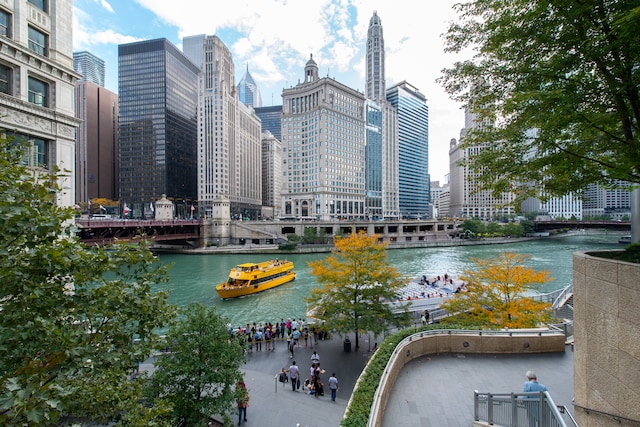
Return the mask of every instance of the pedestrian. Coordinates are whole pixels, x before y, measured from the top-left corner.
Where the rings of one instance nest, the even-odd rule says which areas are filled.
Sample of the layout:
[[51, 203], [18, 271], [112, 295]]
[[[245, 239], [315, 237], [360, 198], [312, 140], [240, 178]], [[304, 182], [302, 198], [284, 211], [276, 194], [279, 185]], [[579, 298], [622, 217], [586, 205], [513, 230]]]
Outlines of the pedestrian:
[[[529, 422], [529, 426], [534, 427], [539, 426], [540, 413], [540, 396], [529, 395], [524, 397], [531, 400], [525, 403], [528, 412]], [[523, 392], [530, 393], [539, 393], [548, 391], [547, 387], [541, 383], [538, 382], [536, 374], [532, 371], [528, 371], [525, 373], [527, 380], [524, 384], [523, 388]]]
[[255, 345], [256, 351], [261, 351], [262, 348], [262, 344], [263, 334], [261, 330], [262, 329], [257, 329], [254, 336]]
[[290, 366], [288, 371], [292, 386], [292, 390], [295, 391], [300, 387], [300, 373], [295, 361], [292, 361], [292, 365]]
[[269, 328], [265, 328], [264, 335], [265, 344], [266, 348], [266, 351], [271, 351], [271, 332]]
[[244, 382], [239, 380], [238, 385], [239, 398], [237, 402], [238, 406], [238, 425], [241, 425], [242, 421], [247, 421], [247, 408], [249, 405], [249, 395]]
[[316, 351], [315, 350], [311, 356], [311, 360], [313, 365], [314, 365], [320, 362], [320, 358]]
[[322, 370], [321, 371], [320, 365], [318, 362], [313, 369], [313, 375], [312, 379], [314, 387], [316, 391], [315, 396], [317, 398], [320, 396], [324, 395], [323, 390], [323, 386], [322, 384], [320, 375], [326, 371]]
[[336, 396], [336, 394], [339, 387], [338, 380], [335, 373], [332, 373], [331, 376], [328, 381], [331, 392], [331, 400], [335, 402]]
[[301, 335], [300, 331], [295, 328], [294, 327], [292, 334], [294, 345], [299, 347], [299, 339]]
[[292, 358], [294, 357], [294, 353], [295, 343], [290, 333], [287, 338], [288, 346], [288, 348], [291, 354], [290, 353], [290, 358]]

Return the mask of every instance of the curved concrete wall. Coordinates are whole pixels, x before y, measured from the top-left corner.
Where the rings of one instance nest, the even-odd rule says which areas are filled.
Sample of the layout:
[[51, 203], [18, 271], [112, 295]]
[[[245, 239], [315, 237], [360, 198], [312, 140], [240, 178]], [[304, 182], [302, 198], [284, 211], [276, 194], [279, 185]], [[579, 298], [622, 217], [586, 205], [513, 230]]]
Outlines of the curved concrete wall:
[[463, 354], [518, 354], [552, 352], [565, 352], [565, 337], [563, 333], [546, 329], [522, 329], [507, 331], [477, 331], [435, 330], [414, 334], [399, 343], [387, 365], [374, 399], [368, 425], [372, 427], [380, 427], [382, 423], [384, 410], [396, 380], [401, 371], [406, 364], [417, 358], [429, 355], [450, 353]]

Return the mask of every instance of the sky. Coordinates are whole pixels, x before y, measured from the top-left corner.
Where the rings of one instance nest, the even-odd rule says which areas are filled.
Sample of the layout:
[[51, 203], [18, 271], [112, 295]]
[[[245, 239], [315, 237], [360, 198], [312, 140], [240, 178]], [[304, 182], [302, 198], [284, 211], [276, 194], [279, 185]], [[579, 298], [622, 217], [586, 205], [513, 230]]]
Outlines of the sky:
[[443, 0], [424, 2], [417, 11], [415, 0], [238, 0], [219, 2], [207, 0], [74, 0], [74, 51], [88, 51], [106, 61], [106, 89], [118, 93], [118, 44], [165, 37], [181, 50], [183, 37], [200, 34], [217, 35], [231, 51], [234, 60], [237, 85], [247, 68], [259, 87], [264, 106], [282, 105], [281, 90], [294, 86], [304, 78], [304, 67], [311, 54], [318, 65], [320, 77], [328, 76], [356, 90], [365, 91], [365, 59], [367, 31], [372, 14], [376, 11], [382, 23], [385, 46], [386, 87], [406, 80], [426, 97], [429, 110], [429, 171], [432, 180], [443, 182], [449, 171], [448, 151], [451, 138], [458, 138], [464, 123], [464, 114], [461, 105], [451, 100], [436, 79], [457, 60], [463, 59], [444, 52], [443, 34], [457, 15], [451, 7], [460, 0]]

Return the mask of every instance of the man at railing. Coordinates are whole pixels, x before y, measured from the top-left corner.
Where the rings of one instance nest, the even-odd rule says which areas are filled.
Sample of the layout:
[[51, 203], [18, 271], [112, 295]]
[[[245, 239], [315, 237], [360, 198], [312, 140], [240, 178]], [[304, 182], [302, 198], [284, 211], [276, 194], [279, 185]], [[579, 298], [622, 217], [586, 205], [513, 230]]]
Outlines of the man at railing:
[[[529, 420], [529, 426], [534, 427], [539, 426], [540, 406], [540, 397], [529, 395], [525, 397], [533, 400], [530, 402], [526, 402]], [[523, 392], [529, 393], [534, 392], [541, 392], [548, 391], [547, 387], [537, 381], [537, 375], [532, 371], [527, 371], [526, 373], [527, 381], [524, 383]]]

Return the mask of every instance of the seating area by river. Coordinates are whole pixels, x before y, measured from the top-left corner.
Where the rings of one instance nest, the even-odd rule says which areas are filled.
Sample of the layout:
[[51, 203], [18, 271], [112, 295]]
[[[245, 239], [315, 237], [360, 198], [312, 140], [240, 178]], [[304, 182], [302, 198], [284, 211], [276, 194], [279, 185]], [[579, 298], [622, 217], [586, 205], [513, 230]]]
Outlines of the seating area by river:
[[438, 276], [431, 278], [424, 276], [420, 279], [409, 281], [407, 285], [400, 289], [397, 294], [398, 298], [394, 303], [422, 300], [429, 300], [427, 305], [438, 305], [446, 299], [452, 297], [456, 292], [465, 291], [466, 287], [464, 282], [455, 280], [445, 274], [444, 277]]

